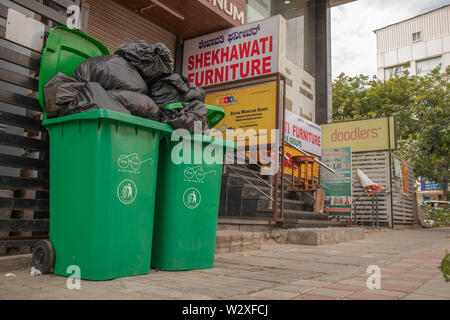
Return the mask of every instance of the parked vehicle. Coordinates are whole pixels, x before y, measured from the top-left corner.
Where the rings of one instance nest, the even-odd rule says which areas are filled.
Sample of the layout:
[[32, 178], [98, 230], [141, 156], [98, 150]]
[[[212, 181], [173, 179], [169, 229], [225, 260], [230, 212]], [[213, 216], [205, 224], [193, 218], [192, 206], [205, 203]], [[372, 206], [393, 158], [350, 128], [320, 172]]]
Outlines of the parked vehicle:
[[450, 201], [436, 200], [431, 200], [427, 201], [424, 201], [424, 204], [423, 202], [422, 207], [442, 208], [449, 208], [450, 206]]

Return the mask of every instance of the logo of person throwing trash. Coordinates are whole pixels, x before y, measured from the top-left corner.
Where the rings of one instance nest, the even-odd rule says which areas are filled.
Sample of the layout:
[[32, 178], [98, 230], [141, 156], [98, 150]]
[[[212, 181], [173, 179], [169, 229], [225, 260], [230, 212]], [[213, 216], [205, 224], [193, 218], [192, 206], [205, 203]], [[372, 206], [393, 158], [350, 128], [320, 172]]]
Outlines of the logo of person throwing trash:
[[117, 195], [119, 200], [124, 204], [128, 205], [134, 202], [136, 198], [137, 194], [137, 188], [135, 184], [132, 180], [128, 179], [122, 181], [119, 185], [117, 189]]
[[198, 207], [200, 205], [201, 201], [201, 195], [199, 191], [195, 188], [190, 188], [185, 191], [183, 195], [183, 201], [185, 206], [189, 209], [194, 209]]

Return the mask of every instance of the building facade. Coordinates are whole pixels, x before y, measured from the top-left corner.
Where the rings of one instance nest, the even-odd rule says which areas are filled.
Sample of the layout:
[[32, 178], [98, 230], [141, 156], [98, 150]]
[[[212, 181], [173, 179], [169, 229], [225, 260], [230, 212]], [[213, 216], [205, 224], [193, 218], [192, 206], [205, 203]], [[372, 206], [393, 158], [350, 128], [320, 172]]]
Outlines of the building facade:
[[161, 0], [157, 1], [143, 0], [128, 1], [118, 0], [89, 0], [90, 11], [87, 30], [89, 34], [107, 45], [112, 53], [123, 42], [143, 39], [152, 42], [163, 42], [171, 49], [176, 58], [177, 72], [181, 71], [183, 41], [192, 38], [229, 28], [253, 22], [279, 14], [286, 20], [280, 35], [285, 44], [285, 73], [289, 75], [286, 91], [287, 99], [287, 108], [296, 114], [319, 124], [331, 122], [331, 43], [330, 8], [355, 0], [183, 0]]
[[385, 27], [374, 31], [377, 39], [377, 75], [379, 79], [388, 80], [392, 75], [399, 74], [403, 69], [407, 69], [413, 75], [423, 75], [440, 65], [441, 70], [445, 70], [446, 67], [450, 65], [450, 4], [440, 8], [394, 24]]

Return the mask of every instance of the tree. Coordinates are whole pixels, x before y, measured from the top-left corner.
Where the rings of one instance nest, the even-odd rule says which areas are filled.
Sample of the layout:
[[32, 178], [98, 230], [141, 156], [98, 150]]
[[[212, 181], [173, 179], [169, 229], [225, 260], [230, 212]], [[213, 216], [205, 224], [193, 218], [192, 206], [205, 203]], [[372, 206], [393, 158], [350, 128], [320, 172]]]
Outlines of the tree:
[[434, 181], [438, 182], [449, 198], [447, 187], [450, 177], [450, 65], [443, 73], [438, 67], [425, 76], [418, 76], [410, 75], [406, 69], [399, 75], [393, 77], [386, 81], [382, 81], [374, 77], [370, 79], [364, 75], [349, 77], [342, 73], [333, 82], [333, 122], [367, 119], [391, 116], [396, 116], [397, 125], [398, 149], [393, 153], [408, 161], [413, 167], [415, 175], [424, 177]]

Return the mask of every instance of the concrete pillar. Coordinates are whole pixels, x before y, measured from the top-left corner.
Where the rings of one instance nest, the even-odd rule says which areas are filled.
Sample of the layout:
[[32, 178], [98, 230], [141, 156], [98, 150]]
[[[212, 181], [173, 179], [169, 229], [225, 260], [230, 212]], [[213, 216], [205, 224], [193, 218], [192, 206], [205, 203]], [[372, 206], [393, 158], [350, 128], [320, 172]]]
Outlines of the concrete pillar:
[[331, 93], [331, 49], [329, 32], [330, 34], [330, 17], [327, 0], [315, 0], [315, 68], [316, 90], [315, 113], [315, 122], [319, 124], [329, 123], [329, 116], [331, 112], [331, 103], [330, 99]]
[[310, 74], [314, 76], [315, 74], [315, 27], [316, 29], [315, 22], [315, 2], [316, 1], [312, 0], [307, 2], [305, 11], [304, 28], [304, 70]]

